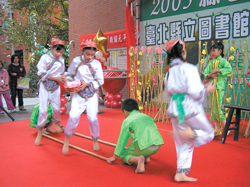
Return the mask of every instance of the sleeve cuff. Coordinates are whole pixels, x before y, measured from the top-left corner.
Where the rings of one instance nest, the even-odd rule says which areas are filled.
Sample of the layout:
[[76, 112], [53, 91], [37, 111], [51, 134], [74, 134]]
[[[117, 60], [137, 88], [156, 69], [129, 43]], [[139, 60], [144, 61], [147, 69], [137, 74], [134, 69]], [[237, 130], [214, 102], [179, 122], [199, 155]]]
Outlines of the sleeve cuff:
[[203, 102], [205, 100], [207, 93], [207, 88], [208, 84], [203, 88], [205, 89], [201, 90], [197, 99], [199, 102]]
[[90, 82], [91, 87], [90, 85], [90, 89], [93, 91], [99, 90], [97, 89], [102, 85], [96, 80], [92, 82]]

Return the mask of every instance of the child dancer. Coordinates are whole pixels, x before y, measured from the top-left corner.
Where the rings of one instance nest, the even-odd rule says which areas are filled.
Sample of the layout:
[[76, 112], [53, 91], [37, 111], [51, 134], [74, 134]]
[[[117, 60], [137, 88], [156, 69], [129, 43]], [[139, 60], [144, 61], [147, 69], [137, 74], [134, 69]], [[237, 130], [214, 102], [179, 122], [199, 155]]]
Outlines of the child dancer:
[[37, 74], [40, 78], [39, 85], [39, 116], [37, 126], [38, 133], [35, 141], [35, 145], [40, 145], [41, 140], [42, 136], [42, 131], [46, 123], [47, 119], [47, 114], [49, 102], [50, 102], [53, 109], [53, 118], [55, 121], [54, 125], [58, 133], [59, 132], [63, 132], [60, 123], [60, 90], [59, 83], [64, 81], [64, 77], [63, 74], [65, 70], [64, 60], [62, 56], [64, 49], [64, 41], [58, 40], [60, 39], [53, 38], [51, 41], [52, 48], [50, 53], [43, 55], [40, 59], [37, 65], [38, 70]]
[[177, 38], [166, 43], [165, 46], [168, 56], [168, 63], [170, 63], [170, 68], [165, 78], [165, 83], [170, 105], [167, 112], [168, 116], [171, 117], [172, 124], [177, 155], [177, 172], [174, 178], [175, 182], [196, 181], [198, 180], [196, 179], [185, 175], [189, 174], [192, 161], [193, 149], [198, 146], [203, 145], [211, 141], [214, 137], [212, 126], [207, 119], [201, 103], [205, 98], [207, 93], [211, 93], [216, 89], [212, 82], [206, 88], [201, 82], [197, 68], [193, 65], [189, 63], [183, 63], [187, 55], [184, 41]]
[[[121, 128], [120, 134], [117, 142], [114, 154], [112, 157], [108, 158], [107, 162], [111, 164], [114, 160], [115, 161], [117, 156], [120, 156], [121, 161], [130, 165], [133, 164], [137, 164], [137, 169], [136, 167], [135, 173], [143, 173], [145, 170], [145, 162], [149, 162], [150, 160], [149, 156], [153, 155], [159, 150], [160, 146], [164, 144], [161, 136], [152, 118], [146, 115], [139, 112], [138, 103], [133, 99], [125, 99], [122, 105], [123, 116], [126, 118], [123, 122]], [[128, 147], [124, 152], [124, 149], [129, 139], [129, 135], [132, 140]]]
[[74, 134], [79, 123], [80, 116], [86, 108], [87, 117], [89, 121], [89, 125], [90, 131], [93, 141], [93, 149], [98, 152], [99, 148], [97, 139], [99, 138], [99, 125], [97, 117], [98, 109], [98, 96], [97, 92], [99, 88], [104, 82], [102, 67], [100, 62], [93, 59], [95, 55], [96, 49], [96, 43], [89, 41], [83, 41], [81, 45], [83, 55], [78, 57], [74, 58], [68, 69], [67, 74], [66, 80], [79, 80], [82, 82], [81, 87], [79, 92], [73, 93], [71, 106], [71, 110], [69, 114], [69, 119], [65, 129], [64, 133], [66, 137], [64, 142], [63, 151], [62, 149], [63, 154], [67, 154], [69, 150], [69, 141], [70, 137]]
[[[54, 122], [53, 115], [53, 110], [51, 104], [49, 104], [48, 107], [47, 120], [42, 133], [44, 134], [55, 133], [55, 132], [51, 127]], [[39, 114], [39, 104], [35, 105], [32, 109], [32, 111], [30, 121], [30, 128], [36, 127], [37, 125]], [[63, 128], [65, 127], [61, 126], [62, 129], [65, 129]], [[46, 131], [45, 129], [46, 127]]]
[[[0, 63], [0, 104], [3, 108], [2, 98], [2, 94], [6, 102], [8, 110], [11, 112], [13, 112], [17, 111], [13, 105], [13, 104], [8, 91], [9, 91], [9, 87], [8, 82], [9, 84], [8, 78], [9, 80], [8, 72], [3, 68], [3, 64], [1, 60]], [[4, 114], [4, 113], [0, 107], [0, 114]]]
[[[211, 49], [211, 53], [214, 58], [213, 59], [209, 61], [208, 66], [205, 68], [204, 73], [205, 79], [210, 79], [210, 81], [217, 77], [217, 82], [216, 87], [218, 95], [219, 111], [217, 109], [216, 102], [216, 98], [214, 98], [214, 102], [212, 110], [212, 120], [214, 121], [215, 125], [214, 133], [217, 136], [222, 134], [222, 129], [221, 124], [218, 123], [218, 115], [220, 115], [220, 119], [224, 127], [226, 122], [226, 118], [224, 115], [222, 110], [220, 109], [221, 107], [224, 94], [225, 85], [226, 83], [225, 79], [226, 75], [232, 73], [232, 68], [230, 64], [227, 60], [223, 58], [224, 56], [223, 52], [224, 48], [223, 44], [220, 42], [217, 43], [212, 45]], [[219, 62], [218, 69], [213, 70], [212, 65], [213, 62], [214, 64], [217, 60]], [[210, 94], [210, 98], [211, 100], [211, 96]]]

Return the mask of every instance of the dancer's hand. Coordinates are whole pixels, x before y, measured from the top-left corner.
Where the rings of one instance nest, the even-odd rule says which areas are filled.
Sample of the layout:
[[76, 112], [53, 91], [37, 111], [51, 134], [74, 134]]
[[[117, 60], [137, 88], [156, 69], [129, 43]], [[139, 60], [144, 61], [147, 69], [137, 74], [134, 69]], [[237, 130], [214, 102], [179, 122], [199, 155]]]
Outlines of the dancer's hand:
[[210, 73], [207, 77], [211, 78], [215, 78], [219, 76], [218, 75], [217, 73]]
[[53, 76], [49, 77], [49, 80], [52, 80], [57, 82], [60, 83], [64, 82], [64, 78], [62, 76], [58, 77], [51, 77]]
[[66, 75], [61, 75], [61, 77], [63, 80], [64, 83], [66, 79]]
[[80, 87], [81, 92], [83, 90], [84, 90], [85, 87], [90, 86], [90, 83], [86, 82], [82, 82], [81, 86]]
[[207, 92], [209, 93], [213, 93], [215, 91], [216, 87], [213, 81], [210, 83], [209, 84], [207, 88]]
[[116, 155], [113, 155], [113, 156], [107, 159], [107, 161], [110, 165], [111, 164], [116, 160]]
[[56, 81], [59, 83], [63, 83], [64, 81], [64, 79], [61, 75], [60, 77], [56, 77]]
[[2, 87], [4, 90], [7, 86], [6, 85], [2, 85]]

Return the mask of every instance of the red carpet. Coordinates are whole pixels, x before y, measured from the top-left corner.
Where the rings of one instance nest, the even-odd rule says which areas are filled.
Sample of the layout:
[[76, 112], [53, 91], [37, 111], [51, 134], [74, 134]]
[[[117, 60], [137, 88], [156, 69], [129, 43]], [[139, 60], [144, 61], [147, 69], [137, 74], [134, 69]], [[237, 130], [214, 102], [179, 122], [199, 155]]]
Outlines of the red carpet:
[[[124, 186], [135, 187], [144, 186], [148, 187], [154, 186], [158, 187], [169, 186], [228, 186], [249, 186], [250, 180], [249, 174], [250, 172], [250, 138], [245, 139], [241, 133], [238, 142], [233, 141], [233, 132], [228, 136], [225, 144], [220, 144], [220, 137], [216, 138], [210, 143], [195, 149], [194, 154], [193, 163], [190, 176], [198, 178], [198, 182], [192, 183], [184, 183], [178, 184], [173, 181], [176, 169], [176, 154], [174, 142], [170, 137], [168, 132], [172, 130], [171, 124], [156, 123], [164, 139], [165, 145], [160, 148], [159, 152], [151, 157], [151, 162], [147, 164], [145, 173], [140, 175], [134, 174], [135, 167], [124, 165], [119, 159], [111, 166], [104, 161], [72, 149], [70, 149], [69, 155], [66, 156], [61, 153], [63, 145], [43, 137], [41, 146], [35, 146], [34, 142], [36, 135], [36, 129], [29, 129], [29, 120], [4, 123], [0, 123], [0, 187], [28, 187], [33, 186], [37, 187], [92, 186], [96, 187], [103, 186], [112, 186], [117, 187]], [[100, 130], [101, 134], [100, 139], [110, 142], [115, 143], [118, 137], [123, 117], [120, 109], [110, 109], [99, 115]], [[75, 136], [70, 139], [70, 143], [87, 150], [92, 151], [92, 141]], [[76, 132], [89, 136], [89, 131], [87, 117], [83, 114], [79, 125]], [[101, 150], [96, 153], [106, 157], [112, 156], [115, 148], [100, 144]], [[66, 125], [68, 119], [68, 115], [62, 115], [62, 125]], [[54, 134], [53, 137], [64, 140], [63, 134]]]

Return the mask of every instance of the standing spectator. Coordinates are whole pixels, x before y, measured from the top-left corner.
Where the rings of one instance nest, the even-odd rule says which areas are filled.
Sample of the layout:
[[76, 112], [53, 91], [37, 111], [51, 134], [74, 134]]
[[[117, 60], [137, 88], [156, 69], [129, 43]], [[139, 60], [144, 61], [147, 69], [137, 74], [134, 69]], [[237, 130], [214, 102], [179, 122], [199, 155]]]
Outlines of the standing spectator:
[[26, 110], [23, 105], [23, 89], [17, 89], [17, 80], [18, 78], [23, 79], [24, 76], [25, 78], [26, 72], [25, 67], [22, 65], [21, 65], [19, 56], [15, 54], [11, 56], [11, 63], [8, 67], [8, 71], [10, 78], [10, 82], [9, 82], [11, 93], [11, 99], [14, 107], [16, 107], [16, 91], [18, 94], [18, 100], [19, 110], [22, 111], [26, 111]]
[[[9, 90], [8, 79], [9, 79], [8, 72], [3, 68], [3, 64], [1, 60], [0, 63], [0, 104], [3, 108], [2, 98], [2, 94], [6, 102], [8, 110], [11, 112], [15, 112], [16, 110], [12, 103], [8, 90]], [[4, 114], [4, 113], [0, 107], [0, 114]]]

